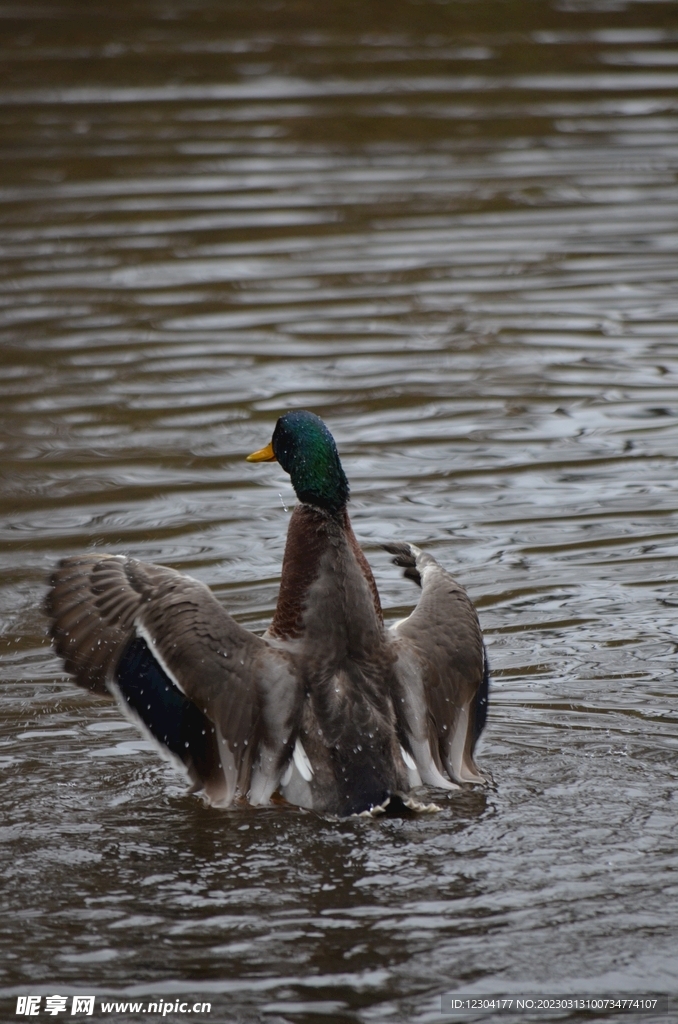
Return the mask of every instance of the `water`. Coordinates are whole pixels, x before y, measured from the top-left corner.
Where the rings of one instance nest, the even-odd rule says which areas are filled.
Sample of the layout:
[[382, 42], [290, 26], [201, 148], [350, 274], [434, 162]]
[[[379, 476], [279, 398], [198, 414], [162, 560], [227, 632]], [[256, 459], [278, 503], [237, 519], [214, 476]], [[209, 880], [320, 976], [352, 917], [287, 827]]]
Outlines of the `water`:
[[[2, 635], [0, 757], [2, 873], [0, 1000], [9, 1021], [21, 993], [211, 1000], [214, 1021], [439, 1022], [441, 994], [678, 992], [676, 980], [678, 528], [678, 260], [678, 23], [673, 3], [513, 2], [266, 3], [25, 1], [0, 7], [0, 217], [2, 446], [0, 588]], [[495, 780], [489, 790], [438, 796], [442, 813], [412, 821], [329, 821], [292, 809], [226, 812], [205, 808], [110, 705], [71, 686], [46, 642], [41, 607], [45, 578], [59, 556], [95, 547], [172, 565], [207, 581], [241, 623], [262, 630], [273, 612], [292, 491], [280, 467], [247, 465], [243, 455], [267, 443], [277, 414], [300, 405], [323, 415], [335, 434], [353, 490], [353, 526], [373, 565], [389, 618], [409, 609], [417, 592], [392, 566], [379, 544], [401, 537], [430, 549], [467, 586], [479, 609], [494, 672], [493, 705], [477, 761]], [[574, 1012], [547, 1019], [623, 1019]], [[119, 1021], [152, 1017], [120, 1010]]]

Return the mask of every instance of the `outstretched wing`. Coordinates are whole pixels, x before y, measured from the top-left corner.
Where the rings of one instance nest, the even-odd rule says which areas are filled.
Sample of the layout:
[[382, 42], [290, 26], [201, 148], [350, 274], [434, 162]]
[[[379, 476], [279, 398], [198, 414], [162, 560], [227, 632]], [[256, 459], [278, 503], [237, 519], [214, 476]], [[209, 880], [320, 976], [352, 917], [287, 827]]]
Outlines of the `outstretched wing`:
[[119, 556], [92, 554], [63, 559], [53, 576], [45, 608], [52, 619], [51, 633], [66, 668], [78, 684], [98, 692], [112, 692], [132, 718], [141, 723], [162, 748], [183, 764], [196, 788], [203, 788], [212, 802], [228, 806], [237, 795], [247, 796], [251, 803], [267, 803], [291, 755], [303, 693], [289, 655], [243, 628], [224, 610], [204, 584], [170, 569]]
[[473, 761], [473, 749], [486, 719], [489, 672], [480, 627], [475, 609], [466, 592], [436, 560], [412, 545], [399, 543], [384, 546], [395, 556], [394, 563], [405, 568], [405, 574], [422, 588], [419, 602], [409, 617], [395, 624], [390, 631], [397, 652], [396, 675], [400, 691], [395, 701], [400, 727], [423, 782], [448, 788], [452, 786], [442, 773], [443, 768], [451, 779], [461, 782], [484, 782]]

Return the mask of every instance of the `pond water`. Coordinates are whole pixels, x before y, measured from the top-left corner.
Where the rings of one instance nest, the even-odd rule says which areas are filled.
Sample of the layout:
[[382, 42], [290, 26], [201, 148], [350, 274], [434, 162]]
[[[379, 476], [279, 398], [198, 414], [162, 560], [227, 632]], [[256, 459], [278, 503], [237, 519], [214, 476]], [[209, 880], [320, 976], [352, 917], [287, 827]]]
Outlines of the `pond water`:
[[[206, 999], [214, 1021], [308, 1023], [441, 1022], [441, 994], [677, 994], [678, 798], [678, 20], [674, 3], [512, 0], [482, 2], [190, 0], [24, 0], [0, 5], [0, 360], [1, 860], [2, 878], [0, 1004], [8, 1021], [20, 994], [97, 994], [126, 1001]], [[239, 621], [261, 631], [273, 612], [293, 491], [279, 466], [250, 466], [243, 456], [267, 442], [277, 415], [291, 407], [309, 407], [329, 422], [351, 483], [353, 527], [373, 566], [389, 618], [401, 617], [417, 597], [379, 545], [401, 537], [429, 549], [467, 588], [478, 606], [493, 669], [492, 706], [477, 760], [493, 785], [437, 797], [442, 812], [413, 820], [331, 821], [290, 808], [227, 812], [206, 808], [108, 702], [72, 687], [46, 641], [41, 605], [46, 577], [57, 558], [94, 547], [172, 565], [206, 581]], [[619, 1021], [627, 1016], [570, 1011], [538, 1019]], [[486, 1012], [464, 1019], [522, 1021], [524, 1014]], [[116, 1021], [150, 1020], [149, 1014], [120, 1009]]]

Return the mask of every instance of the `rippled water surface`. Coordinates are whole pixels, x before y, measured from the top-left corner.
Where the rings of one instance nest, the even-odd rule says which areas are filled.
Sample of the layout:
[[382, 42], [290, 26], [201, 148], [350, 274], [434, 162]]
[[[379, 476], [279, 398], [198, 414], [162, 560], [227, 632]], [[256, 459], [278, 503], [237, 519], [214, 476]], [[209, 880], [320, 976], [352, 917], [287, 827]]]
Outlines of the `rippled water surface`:
[[[675, 3], [506, 0], [277, 2], [25, 0], [0, 4], [0, 427], [1, 819], [0, 1004], [8, 1021], [22, 992], [210, 999], [213, 1021], [439, 1022], [441, 993], [678, 992], [676, 781], [678, 737], [678, 17]], [[251, 466], [242, 457], [267, 442], [277, 414], [298, 405], [318, 412], [334, 431], [353, 490], [352, 517], [392, 618], [417, 599], [379, 544], [399, 537], [429, 548], [467, 586], [479, 609], [494, 672], [493, 704], [478, 762], [495, 778], [490, 790], [438, 796], [442, 813], [414, 820], [332, 822], [292, 809], [226, 812], [205, 808], [111, 705], [71, 686], [47, 644], [40, 608], [46, 576], [59, 556], [89, 548], [128, 553], [183, 569], [209, 583], [240, 622], [261, 630], [272, 615], [293, 491], [279, 466]]]

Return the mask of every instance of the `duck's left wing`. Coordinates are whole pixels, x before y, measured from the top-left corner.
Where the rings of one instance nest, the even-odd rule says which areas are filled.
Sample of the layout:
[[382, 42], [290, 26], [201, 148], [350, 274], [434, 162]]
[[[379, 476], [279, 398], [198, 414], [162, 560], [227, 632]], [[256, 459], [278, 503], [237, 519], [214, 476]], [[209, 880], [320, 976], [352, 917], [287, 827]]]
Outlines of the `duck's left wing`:
[[475, 609], [466, 592], [434, 558], [410, 544], [385, 544], [386, 550], [396, 555], [393, 562], [405, 569], [405, 575], [421, 587], [421, 598], [410, 616], [394, 625], [390, 631], [396, 651], [396, 677], [398, 692], [393, 696], [402, 736], [423, 782], [454, 789], [447, 777], [458, 782], [485, 782], [474, 763], [473, 754], [475, 743], [485, 723], [488, 697], [489, 671], [480, 627]]
[[291, 755], [302, 692], [290, 656], [239, 625], [223, 608], [204, 584], [166, 567], [147, 564], [127, 557], [92, 554], [63, 559], [53, 576], [45, 608], [52, 619], [52, 637], [68, 671], [79, 685], [116, 696], [122, 708], [148, 731], [164, 751], [183, 764], [196, 788], [203, 788], [212, 802], [228, 806], [236, 796], [247, 796], [251, 803], [267, 803]]

